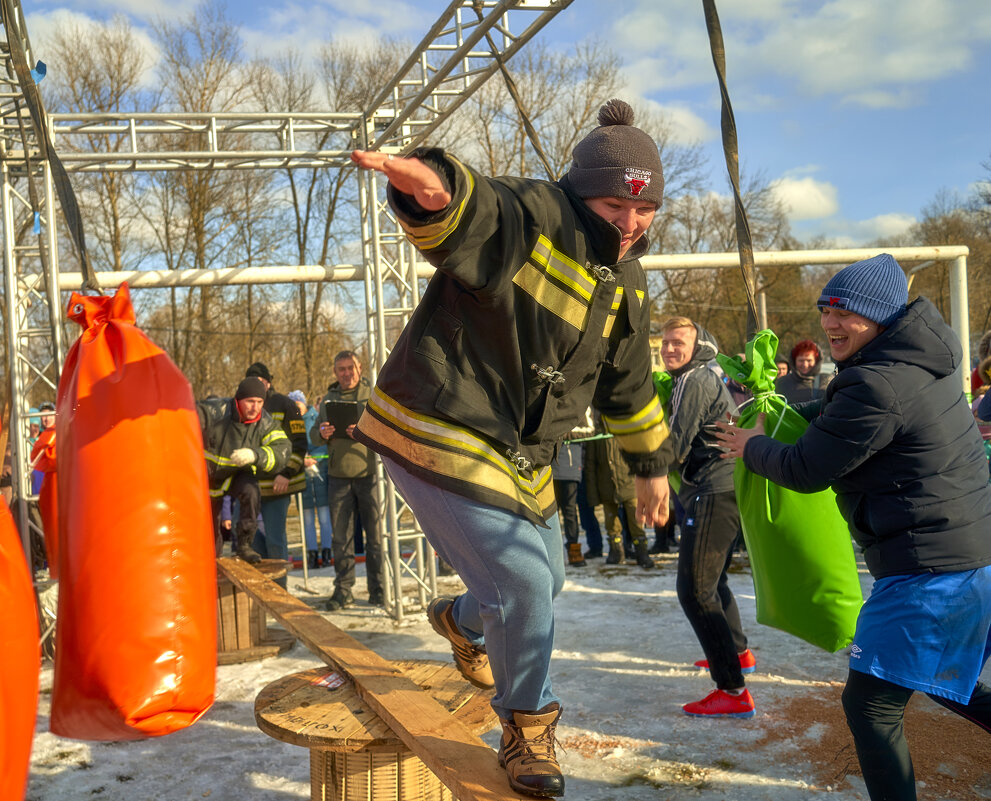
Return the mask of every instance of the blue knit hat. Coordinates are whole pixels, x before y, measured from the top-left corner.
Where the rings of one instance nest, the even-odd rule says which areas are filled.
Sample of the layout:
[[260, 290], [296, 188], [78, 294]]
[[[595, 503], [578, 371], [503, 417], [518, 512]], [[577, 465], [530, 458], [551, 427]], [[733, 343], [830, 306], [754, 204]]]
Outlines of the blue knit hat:
[[831, 278], [823, 290], [817, 304], [820, 309], [826, 307], [837, 308], [858, 314], [882, 326], [887, 326], [902, 313], [908, 302], [908, 287], [904, 271], [890, 254], [883, 253], [877, 256], [847, 266]]
[[305, 395], [302, 390], [297, 389], [289, 392], [287, 395], [293, 401], [305, 404], [307, 403]]

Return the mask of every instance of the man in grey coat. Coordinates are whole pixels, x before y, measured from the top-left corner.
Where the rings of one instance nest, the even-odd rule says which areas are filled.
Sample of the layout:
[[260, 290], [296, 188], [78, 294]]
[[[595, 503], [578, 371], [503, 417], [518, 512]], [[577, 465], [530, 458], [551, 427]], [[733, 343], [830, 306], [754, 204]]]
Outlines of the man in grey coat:
[[724, 383], [708, 365], [719, 349], [712, 335], [686, 317], [673, 317], [664, 323], [661, 353], [666, 369], [674, 378], [669, 414], [674, 463], [671, 467], [680, 471], [682, 480], [679, 498], [685, 510], [680, 540], [677, 585], [678, 598], [706, 656], [695, 665], [709, 671], [718, 688], [700, 701], [683, 705], [684, 713], [695, 716], [752, 717], [755, 713], [753, 699], [744, 685], [743, 673], [755, 670], [755, 662], [742, 629], [738, 608], [727, 580], [727, 571], [740, 527], [734, 488], [732, 463], [723, 460], [712, 431], [715, 422], [737, 409]]

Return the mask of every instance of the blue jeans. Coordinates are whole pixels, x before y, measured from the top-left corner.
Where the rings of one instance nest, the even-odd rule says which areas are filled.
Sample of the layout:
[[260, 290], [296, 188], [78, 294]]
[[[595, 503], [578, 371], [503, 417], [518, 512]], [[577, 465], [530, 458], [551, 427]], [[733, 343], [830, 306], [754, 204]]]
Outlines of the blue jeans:
[[559, 519], [554, 515], [545, 529], [519, 516], [469, 499], [437, 487], [413, 475], [386, 457], [382, 460], [389, 475], [415, 515], [431, 545], [443, 559], [455, 568], [468, 590], [454, 601], [453, 616], [461, 632], [477, 645], [485, 645], [497, 688], [491, 704], [499, 717], [510, 718], [512, 711], [535, 711], [558, 700], [551, 688], [549, 673], [554, 631], [553, 600], [564, 584], [564, 560]]
[[[263, 558], [278, 559], [285, 561], [289, 559], [286, 528], [286, 519], [292, 495], [286, 494], [278, 496], [263, 497], [261, 501], [261, 512], [263, 527], [259, 528], [255, 535], [254, 548]], [[286, 588], [286, 579], [284, 577], [275, 581], [282, 587]]]
[[[328, 549], [332, 547], [332, 532], [329, 506], [321, 506], [314, 508], [303, 508], [303, 519], [307, 551], [313, 551], [321, 548]], [[318, 545], [317, 528], [318, 523], [320, 535]]]

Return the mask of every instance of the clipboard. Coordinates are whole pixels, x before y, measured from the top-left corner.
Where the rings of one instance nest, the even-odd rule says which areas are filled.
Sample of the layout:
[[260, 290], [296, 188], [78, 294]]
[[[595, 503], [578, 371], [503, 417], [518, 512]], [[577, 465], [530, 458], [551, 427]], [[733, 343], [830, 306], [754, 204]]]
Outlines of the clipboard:
[[343, 401], [329, 400], [324, 402], [324, 410], [328, 423], [336, 428], [331, 438], [348, 438], [347, 428], [357, 422], [359, 417], [361, 408], [359, 403], [352, 401]]

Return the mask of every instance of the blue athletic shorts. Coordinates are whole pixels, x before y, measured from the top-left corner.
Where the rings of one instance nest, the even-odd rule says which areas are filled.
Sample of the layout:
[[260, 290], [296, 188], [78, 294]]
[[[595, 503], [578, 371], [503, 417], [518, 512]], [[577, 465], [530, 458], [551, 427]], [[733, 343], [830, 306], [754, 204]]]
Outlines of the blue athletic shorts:
[[849, 668], [876, 676], [903, 687], [930, 693], [966, 704], [970, 699], [979, 676], [991, 653], [991, 565], [975, 570], [951, 573], [899, 575], [878, 579], [860, 613], [850, 656]]

